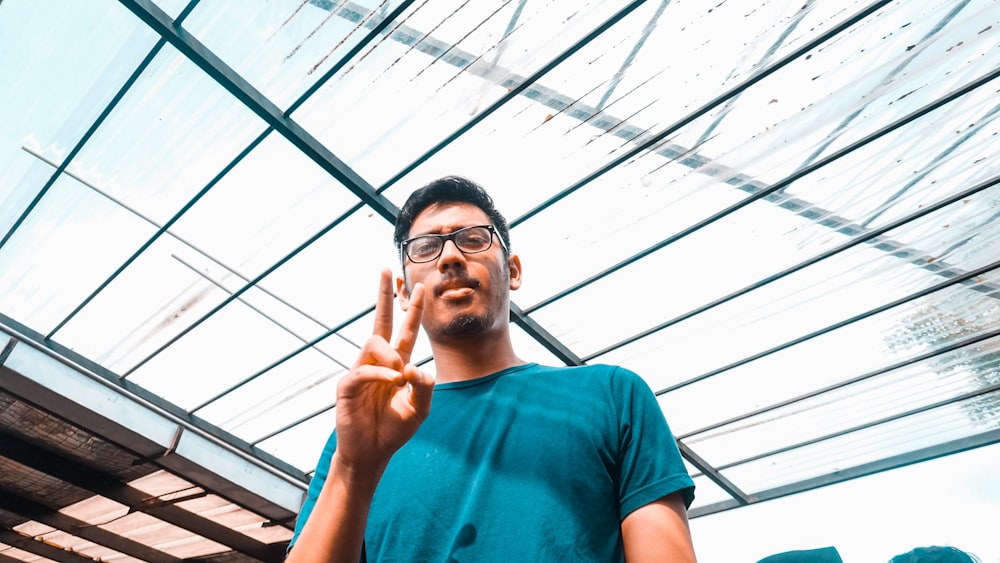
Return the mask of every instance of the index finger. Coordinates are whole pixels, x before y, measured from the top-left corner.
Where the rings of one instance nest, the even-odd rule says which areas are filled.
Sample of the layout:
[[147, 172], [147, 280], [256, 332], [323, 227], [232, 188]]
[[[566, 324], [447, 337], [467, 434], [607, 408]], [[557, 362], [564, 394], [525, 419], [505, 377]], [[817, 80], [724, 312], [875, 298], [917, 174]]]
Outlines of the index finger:
[[424, 299], [425, 289], [423, 283], [416, 283], [411, 293], [404, 318], [401, 325], [397, 343], [395, 347], [402, 360], [405, 364], [410, 362], [410, 358], [418, 335], [424, 304]]
[[375, 317], [373, 331], [373, 335], [381, 337], [388, 342], [391, 337], [393, 326], [393, 318], [394, 290], [392, 286], [392, 272], [387, 268], [382, 270], [380, 280], [380, 284], [377, 301], [375, 307]]

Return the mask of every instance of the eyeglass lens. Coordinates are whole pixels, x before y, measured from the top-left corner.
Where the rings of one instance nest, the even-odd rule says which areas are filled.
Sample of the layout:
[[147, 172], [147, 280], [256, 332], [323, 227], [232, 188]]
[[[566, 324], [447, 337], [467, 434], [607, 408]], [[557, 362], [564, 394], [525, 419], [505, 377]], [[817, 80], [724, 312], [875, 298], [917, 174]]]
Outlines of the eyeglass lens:
[[427, 235], [414, 238], [407, 242], [406, 247], [407, 256], [414, 262], [425, 262], [437, 258], [442, 251], [446, 241], [452, 240], [463, 253], [476, 253], [485, 251], [492, 246], [492, 232], [487, 226], [474, 226], [461, 229], [446, 235]]

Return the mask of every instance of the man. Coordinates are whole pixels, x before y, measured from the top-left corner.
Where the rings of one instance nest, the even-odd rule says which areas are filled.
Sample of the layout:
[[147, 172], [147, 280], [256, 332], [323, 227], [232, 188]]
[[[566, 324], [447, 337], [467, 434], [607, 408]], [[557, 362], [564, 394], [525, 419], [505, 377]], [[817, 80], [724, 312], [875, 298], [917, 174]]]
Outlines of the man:
[[[649, 388], [636, 374], [614, 366], [546, 367], [524, 361], [513, 351], [509, 325], [509, 294], [522, 284], [520, 257], [510, 252], [508, 225], [482, 187], [460, 177], [437, 180], [413, 193], [403, 206], [396, 224], [395, 241], [400, 251], [403, 276], [395, 281], [404, 317], [395, 343], [391, 345], [393, 288], [389, 270], [382, 273], [373, 334], [338, 387], [336, 429], [322, 455], [298, 521], [287, 561], [509, 562], [562, 561], [695, 562], [686, 514], [694, 491], [666, 422]], [[436, 379], [415, 366], [410, 356], [421, 325], [429, 337], [436, 365]]]

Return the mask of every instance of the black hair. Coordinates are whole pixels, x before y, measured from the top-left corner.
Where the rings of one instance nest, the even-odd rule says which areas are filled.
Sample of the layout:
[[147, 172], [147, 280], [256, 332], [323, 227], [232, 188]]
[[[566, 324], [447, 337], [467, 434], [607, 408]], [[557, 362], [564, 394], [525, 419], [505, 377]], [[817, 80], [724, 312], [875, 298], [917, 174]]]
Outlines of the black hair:
[[508, 251], [511, 247], [510, 242], [509, 228], [505, 217], [497, 210], [491, 197], [482, 186], [466, 178], [457, 176], [448, 176], [433, 181], [413, 192], [406, 201], [400, 211], [395, 224], [394, 241], [397, 251], [401, 250], [402, 244], [408, 237], [414, 221], [419, 214], [432, 205], [440, 203], [468, 203], [481, 209], [489, 218]]

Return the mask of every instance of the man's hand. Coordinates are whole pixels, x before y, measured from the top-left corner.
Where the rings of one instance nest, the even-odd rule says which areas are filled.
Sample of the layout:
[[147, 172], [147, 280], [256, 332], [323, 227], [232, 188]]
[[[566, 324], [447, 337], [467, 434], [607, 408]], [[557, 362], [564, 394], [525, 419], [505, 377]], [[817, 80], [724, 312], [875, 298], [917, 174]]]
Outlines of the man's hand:
[[380, 474], [396, 451], [412, 437], [429, 412], [434, 384], [433, 378], [410, 363], [411, 355], [419, 330], [424, 301], [425, 290], [422, 284], [414, 285], [396, 343], [390, 345], [393, 326], [393, 293], [391, 272], [387, 268], [381, 275], [373, 334], [361, 349], [357, 362], [338, 386], [336, 422], [337, 440], [336, 462], [353, 472]]
[[382, 273], [373, 334], [361, 349], [358, 360], [338, 386], [336, 422], [337, 443], [327, 478], [297, 542], [286, 559], [286, 563], [349, 561], [359, 561], [363, 550], [364, 534], [372, 497], [383, 472], [393, 454], [412, 437], [429, 412], [434, 384], [434, 379], [409, 362], [420, 325], [425, 293], [424, 287], [418, 283], [412, 290], [396, 344], [390, 344], [393, 326], [393, 293], [391, 272], [385, 269]]

